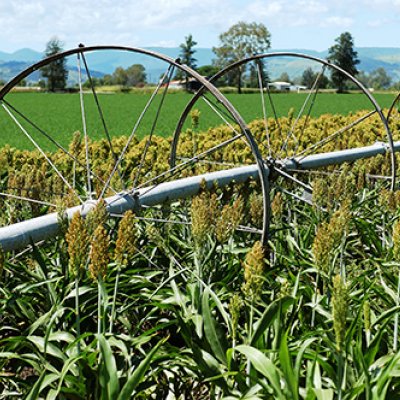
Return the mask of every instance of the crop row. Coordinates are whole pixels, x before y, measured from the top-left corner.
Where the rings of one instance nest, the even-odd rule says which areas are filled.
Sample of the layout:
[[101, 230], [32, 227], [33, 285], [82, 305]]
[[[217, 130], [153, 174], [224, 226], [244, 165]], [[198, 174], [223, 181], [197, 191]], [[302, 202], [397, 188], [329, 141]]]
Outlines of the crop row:
[[[293, 183], [279, 180], [272, 190], [272, 216], [269, 248], [262, 248], [257, 231], [242, 229], [249, 226], [259, 228], [262, 215], [262, 200], [257, 182], [204, 191], [194, 198], [109, 219], [102, 201], [85, 220], [77, 214], [68, 223], [63, 211], [86, 191], [86, 150], [78, 132], [68, 148], [75, 160], [60, 151], [48, 155], [76, 191], [70, 191], [40, 153], [4, 148], [0, 152], [0, 168], [3, 190], [21, 197], [29, 197], [57, 204], [62, 234], [45, 244], [33, 245], [29, 252], [0, 255], [0, 392], [2, 397], [116, 399], [136, 398], [223, 399], [371, 399], [396, 398], [400, 395], [398, 336], [400, 293], [400, 195], [387, 189], [385, 182], [374, 177], [390, 173], [385, 155], [299, 177], [313, 186], [312, 204], [300, 202], [289, 193], [302, 193]], [[168, 169], [170, 140], [154, 136], [151, 141], [135, 141], [128, 149], [120, 170], [127, 186], [147, 181]], [[311, 120], [307, 129], [298, 128], [286, 149], [289, 154], [298, 152], [364, 115], [357, 114], [346, 116], [322, 116]], [[205, 163], [196, 163], [183, 170], [181, 176], [255, 162], [246, 143], [240, 140], [208, 155]], [[202, 133], [195, 125], [181, 136], [178, 154], [180, 160], [199, 154], [232, 137], [232, 130], [222, 126]], [[386, 139], [378, 118], [369, 118], [317, 151], [357, 147]], [[1, 216], [3, 225], [46, 212], [51, 206], [31, 205], [12, 199], [2, 199]], [[90, 143], [93, 175], [106, 179], [115, 161], [108, 142], [102, 141]], [[293, 115], [269, 122], [269, 141], [274, 155], [282, 151], [281, 131], [293, 125]], [[261, 149], [266, 142], [264, 121], [255, 121], [250, 127]], [[115, 154], [120, 154], [127, 140], [122, 137], [111, 141]], [[118, 172], [112, 182], [114, 189], [122, 189]], [[93, 178], [97, 192], [103, 188], [100, 179]], [[140, 174], [136, 173], [145, 153]]]

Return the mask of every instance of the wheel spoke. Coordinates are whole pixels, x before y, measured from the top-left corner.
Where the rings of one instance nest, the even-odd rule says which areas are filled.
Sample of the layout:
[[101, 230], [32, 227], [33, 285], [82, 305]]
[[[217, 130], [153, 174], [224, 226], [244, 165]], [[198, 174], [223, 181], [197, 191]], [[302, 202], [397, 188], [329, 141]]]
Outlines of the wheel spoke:
[[80, 103], [82, 124], [84, 136], [85, 148], [86, 169], [87, 177], [87, 195], [91, 201], [93, 197], [91, 178], [91, 170], [89, 152], [89, 144], [88, 140], [86, 118], [85, 109], [83, 95], [82, 77], [81, 66], [81, 53], [77, 53], [78, 78], [79, 85]]
[[70, 190], [75, 193], [75, 194], [82, 204], [84, 202], [79, 195], [73, 187], [69, 183], [46, 154], [38, 144], [33, 138], [21, 124], [10, 110], [3, 102], [2, 107], [11, 118], [14, 122], [24, 134], [41, 154], [45, 159], [46, 161], [60, 178], [68, 188]]
[[145, 162], [147, 153], [157, 124], [160, 114], [170, 83], [172, 77], [174, 72], [174, 68], [171, 64], [169, 68], [170, 70], [167, 76], [167, 82], [164, 87], [161, 100], [156, 113], [151, 129], [150, 134], [147, 139], [144, 151], [143, 151], [141, 159], [137, 172], [133, 181], [133, 188], [135, 188], [137, 184], [144, 162]]
[[252, 227], [240, 225], [235, 229], [238, 231], [250, 233], [256, 234], [258, 235], [262, 235], [263, 233], [264, 232], [260, 229], [259, 229]]
[[335, 174], [338, 175], [342, 173], [343, 172], [339, 170], [325, 171], [316, 170], [302, 169], [290, 169], [291, 172], [300, 173], [311, 175], [316, 175], [327, 176]]
[[[234, 133], [239, 136], [239, 132], [235, 128], [223, 115], [213, 103], [204, 95], [201, 95], [202, 98], [209, 106], [223, 121], [232, 131]], [[249, 143], [247, 141], [243, 136], [241, 140], [245, 143], [247, 147], [250, 147]]]
[[[213, 165], [217, 165], [221, 166], [232, 167], [244, 166], [245, 164], [234, 163], [222, 162], [215, 161], [209, 160], [198, 160], [198, 163]], [[186, 157], [177, 157], [177, 159], [182, 161], [186, 161], [190, 158]]]
[[305, 149], [299, 153], [291, 157], [299, 161], [303, 160], [311, 151], [315, 152], [314, 151], [319, 149], [339, 136], [359, 124], [373, 115], [376, 114], [376, 110], [374, 110], [359, 118], [355, 121], [342, 128], [338, 130], [309, 147]]
[[[264, 91], [263, 78], [261, 62], [258, 58], [256, 61], [257, 72], [258, 82], [260, 92], [262, 108], [264, 123], [266, 139], [267, 139], [267, 148], [269, 157], [272, 157], [270, 138], [268, 126], [268, 122], [267, 113], [264, 96]], [[265, 147], [265, 146], [262, 140], [261, 144]]]
[[[27, 248], [20, 252], [16, 254], [11, 258], [7, 261], [10, 263], [16, 261], [16, 260], [24, 255], [33, 251], [33, 246], [31, 245], [30, 244]], [[45, 241], [41, 241], [34, 244], [35, 248], [37, 248], [41, 246], [46, 243]]]
[[[204, 95], [201, 96], [205, 102], [221, 119], [233, 132], [237, 134], [238, 133], [236, 129], [234, 127], [228, 120], [228, 118], [227, 118], [223, 115], [227, 113], [224, 112], [224, 113], [220, 111], [217, 105], [216, 105]], [[231, 119], [233, 122], [233, 120], [229, 115], [229, 119]]]
[[288, 150], [287, 148], [289, 139], [292, 137], [294, 138], [298, 146], [299, 141], [294, 133], [298, 123], [304, 112], [311, 98], [312, 99], [304, 122], [301, 130], [301, 134], [303, 133], [307, 124], [318, 92], [320, 80], [324, 73], [326, 67], [327, 66], [323, 65], [321, 70], [317, 76], [298, 114], [296, 119], [293, 124], [285, 140], [285, 141], [280, 150], [280, 153], [285, 152], [286, 156], [288, 156]]
[[278, 128], [279, 135], [282, 140], [283, 138], [282, 128], [277, 114], [275, 104], [273, 101], [272, 96], [268, 82], [267, 81], [266, 90], [273, 115], [274, 115], [275, 122]]
[[[76, 157], [72, 154], [63, 146], [59, 143], [50, 135], [29, 118], [10, 103], [4, 99], [1, 101], [8, 106], [11, 110], [25, 121], [33, 128], [39, 133], [47, 139], [72, 160], [81, 167], [85, 169], [86, 165], [83, 163]], [[105, 184], [104, 180], [99, 177], [93, 170], [92, 172], [92, 176], [97, 179], [100, 183]], [[112, 187], [109, 188], [116, 194], [118, 192]], [[75, 187], [75, 185], [72, 186]]]
[[400, 92], [396, 97], [389, 109], [387, 115], [387, 119], [389, 123], [390, 121], [390, 119], [394, 117], [392, 115], [393, 113], [393, 112], [397, 111], [397, 115], [400, 111], [400, 104], [399, 106], [400, 98]]
[[[280, 186], [277, 186], [277, 189], [286, 194], [301, 202], [305, 203], [312, 206], [315, 206], [311, 199], [309, 199], [303, 196], [300, 196]], [[322, 210], [323, 210], [320, 206], [319, 208]]]
[[26, 202], [30, 202], [33, 203], [47, 206], [56, 207], [56, 205], [55, 204], [39, 200], [32, 199], [27, 197], [10, 194], [8, 193], [0, 192], [0, 196], [9, 198], [17, 200], [21, 200]]
[[[306, 169], [304, 170], [296, 169], [291, 169], [292, 172], [307, 174], [309, 175], [324, 176], [339, 175], [343, 173], [344, 172], [339, 170], [325, 171], [310, 170]], [[393, 178], [391, 176], [387, 176], [374, 174], [370, 174], [366, 173], [365, 176], [366, 177], [370, 179], [385, 180], [389, 180]]]
[[[244, 136], [244, 134], [242, 133], [217, 145], [198, 155], [189, 159], [188, 160], [173, 167], [155, 177], [152, 178], [141, 184], [134, 189], [128, 191], [128, 194], [133, 195], [138, 190], [146, 187], [155, 182], [155, 184], [142, 193], [139, 194], [142, 196], [147, 194], [156, 188], [161, 184], [166, 182], [172, 178], [178, 175], [186, 167], [194, 164], [192, 163], [198, 162], [201, 158], [213, 153], [224, 146], [234, 142], [235, 141]], [[117, 201], [118, 199], [113, 200]]]
[[275, 171], [280, 175], [283, 177], [288, 179], [300, 186], [310, 193], [312, 193], [312, 187], [299, 180], [283, 170], [275, 166], [274, 167], [274, 171]]
[[135, 124], [126, 144], [125, 145], [108, 178], [100, 194], [99, 198], [102, 198], [109, 187], [110, 183], [118, 168], [124, 158], [127, 151], [136, 133], [139, 126], [152, 103], [155, 97], [158, 93], [171, 67], [170, 64], [167, 70], [159, 81], [159, 82], [145, 106]]
[[[155, 182], [158, 182], [141, 195], [147, 194], [147, 193], [155, 188], [162, 183], [175, 176], [180, 172], [186, 167], [196, 162], [202, 158], [207, 156], [212, 153], [229, 144], [230, 144], [244, 136], [244, 134], [242, 133], [231, 138], [211, 148], [206, 151], [195, 156], [182, 163], [175, 166], [153, 178], [143, 183], [136, 188], [137, 190]], [[159, 181], [159, 179], [167, 176], [169, 177]]]
[[[151, 222], [156, 222], [172, 224], [189, 225], [191, 225], [191, 222], [183, 221], [179, 221], [167, 219], [159, 218], [143, 217], [135, 216], [136, 219]], [[117, 214], [113, 213], [109, 216], [120, 218], [124, 217], [123, 216], [122, 214]]]
[[[104, 116], [95, 88], [87, 61], [84, 53], [81, 53], [82, 60], [84, 64], [85, 69], [89, 82], [93, 96], [101, 122], [103, 126], [104, 132], [111, 151], [114, 162], [116, 162], [118, 158], [114, 150], [111, 138]], [[121, 184], [124, 190], [126, 189], [125, 183], [122, 177], [120, 170], [118, 168], [118, 173], [120, 177]]]

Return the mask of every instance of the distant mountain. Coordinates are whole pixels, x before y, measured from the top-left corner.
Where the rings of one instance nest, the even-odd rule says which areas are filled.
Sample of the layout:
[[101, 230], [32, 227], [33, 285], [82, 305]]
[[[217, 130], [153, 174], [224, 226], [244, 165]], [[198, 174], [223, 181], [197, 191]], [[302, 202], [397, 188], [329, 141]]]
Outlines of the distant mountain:
[[[139, 63], [145, 66], [149, 82], [156, 82], [166, 69], [166, 65], [163, 61], [156, 58], [150, 58], [145, 55], [138, 53], [107, 51], [93, 53], [87, 53], [86, 58], [94, 76], [101, 76], [105, 74], [110, 74], [119, 66], [126, 68], [133, 64]], [[367, 47], [363, 48], [356, 48], [360, 62], [358, 69], [368, 73], [382, 66], [391, 75], [394, 80], [400, 80], [400, 48], [388, 48]], [[31, 49], [25, 48], [12, 53], [0, 52], [0, 80], [7, 81], [32, 64], [42, 59], [43, 54]], [[283, 72], [287, 72], [291, 79], [300, 76], [305, 69], [310, 66], [310, 62], [304, 59], [271, 58], [267, 66], [271, 78], [274, 79], [280, 76]], [[197, 48], [195, 55], [198, 66], [210, 64], [215, 56], [210, 48]], [[301, 53], [324, 59], [328, 56], [328, 51], [319, 52], [311, 50], [299, 49], [281, 50], [275, 48], [272, 52], [290, 52]], [[180, 48], [172, 48], [152, 47], [147, 50], [162, 54], [174, 59], [179, 57]], [[75, 83], [77, 75], [76, 57], [72, 57], [68, 62], [68, 67], [70, 71], [70, 83]], [[31, 81], [37, 81], [41, 76], [36, 72], [27, 79]]]
[[42, 56], [41, 54], [30, 49], [22, 49], [12, 53], [8, 53], [0, 51], [0, 62], [19, 61], [34, 61], [38, 60], [43, 57]]

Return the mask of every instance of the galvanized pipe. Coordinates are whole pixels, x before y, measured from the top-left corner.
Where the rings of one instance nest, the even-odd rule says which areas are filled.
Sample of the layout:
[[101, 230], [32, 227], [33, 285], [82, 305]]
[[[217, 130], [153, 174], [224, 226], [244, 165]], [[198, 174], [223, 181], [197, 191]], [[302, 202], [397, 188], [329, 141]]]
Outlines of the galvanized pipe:
[[[126, 193], [122, 193], [105, 199], [109, 214], [121, 214], [130, 209], [139, 210], [143, 207], [153, 206], [167, 202], [191, 197], [197, 195], [203, 180], [210, 189], [216, 182], [220, 188], [234, 182], [241, 183], [250, 178], [259, 178], [259, 168], [256, 163], [252, 165], [214, 172], [163, 183], [153, 187], [142, 188], [133, 195]], [[0, 228], [0, 245], [4, 251], [12, 251], [24, 248], [32, 243], [35, 243], [55, 237], [59, 233], [58, 217], [57, 213], [53, 213], [8, 226]], [[340, 164], [387, 153], [390, 149], [386, 143], [378, 142], [370, 146], [312, 155], [299, 159], [289, 158], [282, 161], [279, 166], [287, 171], [303, 169], [310, 170], [336, 164]], [[88, 201], [83, 205], [70, 208], [66, 211], [69, 219], [78, 211], [84, 216], [95, 206], [96, 201]], [[394, 143], [394, 151], [400, 151], [400, 141]], [[270, 169], [266, 166], [265, 170], [269, 173]]]

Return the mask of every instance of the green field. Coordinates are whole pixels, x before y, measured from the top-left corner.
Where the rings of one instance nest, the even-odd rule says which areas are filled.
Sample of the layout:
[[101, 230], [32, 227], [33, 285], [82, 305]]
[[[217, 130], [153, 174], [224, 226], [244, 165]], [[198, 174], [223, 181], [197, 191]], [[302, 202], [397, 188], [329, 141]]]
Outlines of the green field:
[[[156, 184], [151, 188], [120, 193], [132, 206], [143, 204], [133, 212], [110, 214], [102, 200], [84, 218], [76, 212], [68, 223], [64, 208], [101, 196], [105, 181], [116, 162], [108, 147], [94, 142], [89, 160], [84, 144], [75, 142], [72, 157], [59, 153], [50, 158], [58, 171], [38, 153], [0, 148], [0, 227], [23, 221], [40, 228], [38, 221], [31, 219], [57, 210], [59, 231], [48, 239], [24, 249], [6, 253], [0, 245], [0, 399], [118, 400], [169, 399], [216, 400], [240, 399], [375, 400], [400, 398], [399, 302], [400, 298], [400, 190], [390, 191], [387, 179], [378, 179], [390, 174], [390, 157], [379, 156], [319, 171], [299, 171], [294, 177], [280, 170], [280, 158], [268, 176], [270, 205], [256, 180], [204, 188], [192, 198], [179, 200], [172, 197], [158, 206], [144, 206], [142, 199], [166, 177], [167, 187], [183, 188], [175, 179], [253, 162], [247, 144], [239, 140], [219, 153], [209, 151], [205, 164], [199, 155], [232, 137], [229, 129], [214, 129], [194, 135], [182, 135], [181, 156], [197, 155], [199, 163], [184, 163], [170, 174], [162, 175], [169, 168], [167, 139], [158, 139], [148, 147], [146, 139], [129, 149], [111, 183], [118, 191], [123, 177], [127, 188]], [[310, 120], [310, 128], [302, 130], [293, 146], [296, 150], [317, 142], [346, 126], [353, 127], [329, 142], [330, 150], [365, 146], [381, 139], [376, 116], [365, 123], [351, 125], [362, 113], [344, 117], [336, 115]], [[66, 142], [72, 129], [79, 129], [79, 98], [75, 95], [14, 95], [11, 100], [19, 108], [48, 110], [34, 116]], [[147, 98], [130, 95], [101, 96], [110, 128], [131, 130], [123, 124], [124, 116], [134, 125], [139, 101], [143, 105]], [[358, 95], [331, 95], [322, 95], [315, 111], [320, 112], [324, 103], [339, 112], [347, 100], [352, 111], [366, 106]], [[171, 95], [159, 122], [173, 121], [187, 99], [187, 95]], [[250, 118], [257, 117], [256, 96], [230, 96], [248, 111]], [[277, 95], [274, 103], [283, 109], [296, 100], [298, 109], [305, 96]], [[270, 134], [272, 156], [284, 154], [279, 128]], [[15, 242], [24, 231], [22, 225], [16, 225], [0, 238], [1, 243]], [[265, 128], [263, 120], [250, 126], [257, 143], [263, 143]], [[269, 210], [268, 247], [260, 243], [263, 218]], [[279, 123], [285, 133], [292, 129], [294, 119], [282, 118]], [[87, 173], [85, 163], [90, 162], [92, 174]], [[11, 130], [5, 138], [17, 139]], [[118, 155], [123, 142], [116, 140]], [[88, 120], [89, 132], [96, 120]], [[87, 111], [93, 111], [93, 104], [87, 103]], [[142, 129], [151, 129], [148, 119]], [[110, 205], [119, 197], [108, 198]], [[304, 195], [312, 189], [312, 198]]]
[[[8, 102], [61, 144], [65, 145], [69, 143], [74, 132], [83, 130], [79, 94], [17, 93], [11, 93], [5, 98]], [[109, 132], [112, 136], [121, 135], [129, 135], [132, 131], [139, 116], [149, 99], [150, 94], [125, 94], [99, 94], [99, 100]], [[312, 116], [318, 116], [325, 113], [338, 114], [346, 114], [362, 109], [372, 109], [370, 101], [363, 95], [355, 93], [338, 95], [333, 93], [318, 94], [312, 110]], [[155, 134], [166, 137], [171, 135], [181, 114], [192, 95], [185, 93], [171, 93], [166, 96], [154, 130]], [[0, 146], [7, 144], [19, 148], [33, 148], [21, 130], [2, 108], [0, 114]], [[232, 103], [247, 122], [262, 117], [261, 99], [259, 94], [227, 94], [226, 96]], [[288, 94], [272, 94], [272, 100], [278, 116], [285, 116], [292, 107], [296, 115], [303, 105], [307, 95], [306, 93], [292, 93]], [[85, 94], [85, 111], [88, 134], [94, 141], [104, 137], [104, 130], [92, 95]], [[213, 111], [205, 101], [200, 100], [195, 107], [201, 111], [200, 124], [199, 128], [203, 130], [224, 123], [223, 119]], [[139, 138], [150, 133], [162, 96], [158, 95], [138, 127], [137, 134]], [[27, 131], [47, 150], [53, 150], [53, 146], [25, 121], [18, 117]], [[395, 96], [394, 94], [376, 94], [375, 98], [383, 109], [390, 106]], [[272, 117], [271, 106], [267, 102], [268, 113]]]

